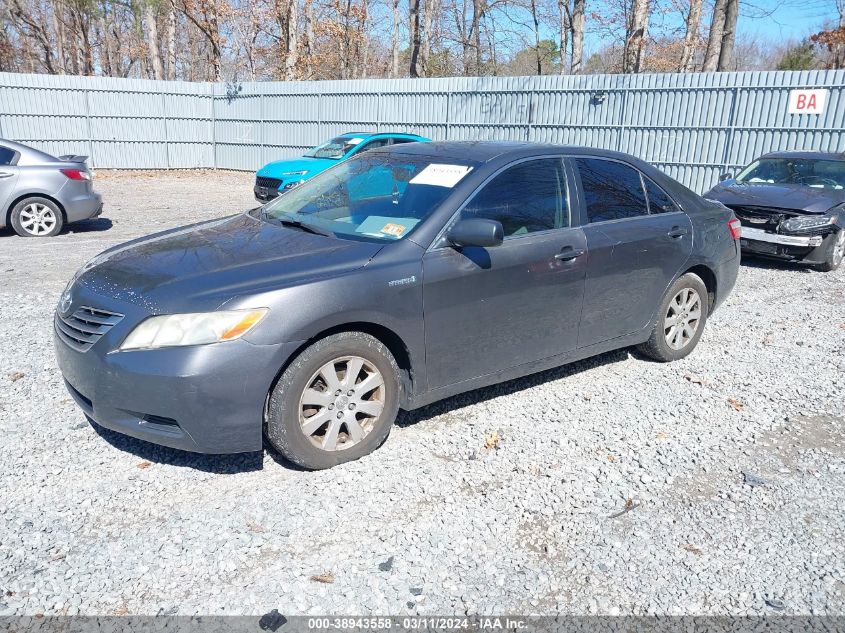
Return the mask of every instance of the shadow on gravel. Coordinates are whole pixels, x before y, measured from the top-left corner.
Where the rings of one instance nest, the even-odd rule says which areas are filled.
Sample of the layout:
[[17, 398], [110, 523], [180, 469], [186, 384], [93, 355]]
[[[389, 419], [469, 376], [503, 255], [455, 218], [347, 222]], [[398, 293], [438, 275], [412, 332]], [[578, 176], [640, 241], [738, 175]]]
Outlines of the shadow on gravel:
[[790, 271], [808, 273], [816, 272], [810, 265], [795, 263], [783, 260], [760, 258], [743, 255], [741, 262], [742, 267], [752, 268], [764, 270], [771, 270]]
[[71, 234], [95, 232], [100, 232], [108, 230], [113, 227], [113, 221], [107, 218], [100, 217], [94, 219], [86, 220], [70, 224], [64, 230], [65, 233]]
[[632, 355], [632, 349], [624, 348], [527, 376], [484, 388], [457, 395], [410, 412], [401, 411], [395, 425], [402, 427], [407, 427], [457, 409], [489, 400], [498, 397], [510, 395], [548, 382], [557, 380], [592, 369], [626, 360]]
[[100, 437], [117, 449], [135, 455], [144, 460], [155, 463], [190, 468], [216, 474], [234, 474], [261, 470], [263, 465], [263, 451], [223, 455], [208, 455], [189, 452], [157, 445], [104, 428], [89, 420], [92, 427]]

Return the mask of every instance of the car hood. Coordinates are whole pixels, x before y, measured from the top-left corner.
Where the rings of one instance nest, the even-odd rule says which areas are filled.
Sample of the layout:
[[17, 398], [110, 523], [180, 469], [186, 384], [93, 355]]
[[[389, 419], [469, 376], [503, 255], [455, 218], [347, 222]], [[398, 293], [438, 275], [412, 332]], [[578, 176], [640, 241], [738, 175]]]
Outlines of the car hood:
[[796, 186], [772, 184], [744, 184], [731, 180], [716, 186], [703, 197], [716, 200], [728, 206], [762, 206], [793, 210], [816, 214], [825, 213], [835, 206], [845, 201], [845, 190], [826, 189], [803, 186]]
[[339, 239], [314, 234], [261, 221], [247, 214], [232, 217], [168, 231], [115, 247], [94, 258], [78, 274], [77, 281], [96, 294], [140, 305], [155, 313], [187, 312], [214, 309], [233, 298], [294, 285], [322, 277], [341, 274], [364, 266], [382, 248], [382, 244]]
[[257, 171], [257, 176], [276, 178], [282, 179], [287, 177], [282, 174], [293, 172], [306, 171], [306, 174], [289, 177], [294, 178], [309, 177], [321, 172], [338, 163], [338, 160], [304, 157], [292, 159], [272, 162], [267, 164]]

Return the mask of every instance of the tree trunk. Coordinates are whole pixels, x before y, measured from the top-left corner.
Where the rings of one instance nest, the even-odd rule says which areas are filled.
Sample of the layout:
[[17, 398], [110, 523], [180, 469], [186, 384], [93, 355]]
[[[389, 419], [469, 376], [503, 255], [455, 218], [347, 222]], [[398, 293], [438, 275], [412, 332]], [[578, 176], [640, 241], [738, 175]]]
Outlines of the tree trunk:
[[686, 21], [686, 30], [679, 67], [679, 72], [690, 72], [694, 69], [695, 53], [697, 47], [699, 36], [699, 31], [703, 2], [703, 0], [690, 0], [690, 7]]
[[420, 0], [409, 0], [410, 26], [410, 32], [411, 54], [409, 74], [413, 78], [417, 78], [423, 76], [423, 70], [421, 66], [420, 54], [421, 44]]
[[737, 23], [739, 6], [739, 0], [728, 0], [725, 12], [725, 20], [723, 34], [718, 63], [718, 71], [727, 71], [731, 70]]
[[572, 74], [580, 74], [582, 70], [583, 46], [584, 40], [586, 0], [574, 0], [572, 16], [572, 51], [571, 70]]
[[536, 0], [531, 0], [531, 10], [534, 27], [535, 50], [536, 66], [536, 75], [542, 75], [542, 56], [540, 48], [539, 17], [538, 19]]
[[153, 72], [154, 79], [161, 80], [165, 79], [164, 67], [160, 50], [158, 34], [157, 19], [155, 8], [151, 2], [148, 0], [145, 4], [145, 24], [149, 51], [150, 61]]
[[176, 46], [177, 18], [175, 0], [170, 0], [168, 14], [167, 49], [167, 78], [172, 81], [176, 79]]
[[571, 16], [569, 12], [568, 0], [558, 0], [558, 10], [560, 37], [559, 41], [560, 55], [560, 59], [559, 74], [564, 75], [567, 73], [567, 60], [569, 35], [571, 28]]
[[313, 0], [305, 0], [304, 12], [305, 14], [305, 50], [306, 58], [305, 79], [313, 79], [313, 71], [314, 37], [314, 23]]
[[392, 7], [392, 13], [393, 21], [391, 35], [391, 55], [390, 78], [397, 78], [399, 74], [399, 29], [400, 25], [399, 4], [399, 0], [393, 0]]
[[632, 0], [632, 4], [626, 37], [623, 61], [623, 73], [639, 73], [642, 67], [643, 55], [648, 32], [648, 25], [650, 9], [650, 0]]
[[713, 72], [717, 70], [721, 49], [725, 24], [727, 0], [716, 0], [713, 11], [708, 39], [708, 43], [702, 68], [703, 72]]
[[287, 21], [287, 41], [286, 45], [287, 49], [285, 61], [285, 79], [289, 81], [296, 79], [296, 67], [298, 60], [298, 0], [289, 0], [288, 4]]
[[58, 74], [66, 74], [67, 68], [65, 54], [65, 44], [64, 29], [61, 20], [61, 3], [56, 2], [53, 8], [52, 19], [53, 28], [55, 35], [55, 48], [57, 60]]
[[483, 10], [482, 5], [482, 0], [472, 0], [473, 15], [472, 16], [472, 30], [473, 44], [475, 55], [475, 65], [474, 74], [479, 77], [482, 73], [482, 65], [481, 44], [480, 27], [481, 15]]

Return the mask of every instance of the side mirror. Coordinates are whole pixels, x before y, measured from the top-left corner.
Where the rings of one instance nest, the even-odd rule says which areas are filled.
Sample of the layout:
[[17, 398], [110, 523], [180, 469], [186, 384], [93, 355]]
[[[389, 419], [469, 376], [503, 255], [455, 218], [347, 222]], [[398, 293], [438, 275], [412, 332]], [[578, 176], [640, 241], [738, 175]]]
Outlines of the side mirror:
[[733, 178], [733, 174], [728, 172], [726, 173], [722, 173], [719, 177], [719, 181], [722, 182]]
[[468, 219], [457, 222], [449, 231], [446, 236], [447, 240], [453, 245], [461, 247], [465, 246], [490, 247], [501, 245], [503, 241], [503, 225], [498, 221], [487, 219]]

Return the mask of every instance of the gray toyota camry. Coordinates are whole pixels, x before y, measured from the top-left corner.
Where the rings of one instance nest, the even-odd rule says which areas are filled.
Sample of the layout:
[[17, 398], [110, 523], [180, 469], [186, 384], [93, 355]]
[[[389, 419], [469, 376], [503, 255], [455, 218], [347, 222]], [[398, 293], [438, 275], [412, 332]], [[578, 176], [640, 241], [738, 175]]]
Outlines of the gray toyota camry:
[[261, 450], [263, 434], [285, 457], [306, 468], [325, 468], [369, 454], [385, 440], [400, 408], [413, 409], [450, 396], [633, 344], [658, 361], [681, 359], [696, 347], [708, 317], [733, 289], [739, 266], [739, 222], [723, 204], [706, 201], [644, 162], [627, 155], [594, 149], [530, 144], [449, 142], [405, 145], [373, 151], [332, 168], [267, 205], [242, 214], [153, 235], [105, 251], [78, 271], [61, 297], [54, 321], [57, 358], [72, 397], [94, 423], [144, 440], [191, 451], [221, 453]]

